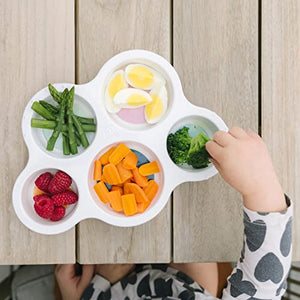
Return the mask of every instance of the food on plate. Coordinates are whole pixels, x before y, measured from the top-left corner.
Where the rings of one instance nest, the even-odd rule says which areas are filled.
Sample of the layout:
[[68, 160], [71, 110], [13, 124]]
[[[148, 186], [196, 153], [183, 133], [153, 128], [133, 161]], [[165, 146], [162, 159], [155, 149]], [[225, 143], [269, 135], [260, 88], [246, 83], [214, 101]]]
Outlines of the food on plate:
[[210, 156], [206, 150], [205, 145], [210, 139], [202, 132], [201, 132], [196, 136], [192, 138], [189, 134], [189, 128], [185, 126], [174, 133], [170, 133], [167, 138], [167, 149], [170, 157], [175, 164], [180, 165], [185, 163], [192, 166], [194, 169], [204, 168], [208, 166], [210, 162], [209, 161]]
[[128, 84], [124, 76], [124, 71], [122, 70], [118, 70], [112, 74], [108, 81], [107, 87], [105, 91], [105, 106], [108, 112], [112, 113], [116, 113], [120, 111], [121, 107], [115, 104], [113, 100], [115, 95], [121, 90], [127, 88]]
[[69, 205], [75, 204], [78, 200], [78, 195], [71, 188], [72, 180], [70, 176], [62, 171], [58, 171], [53, 175], [49, 172], [42, 173], [35, 181], [34, 191], [33, 192], [34, 210], [41, 218], [48, 219], [52, 221], [58, 221], [62, 219], [65, 215], [66, 209]]
[[151, 90], [150, 95], [152, 99], [152, 101], [148, 104], [146, 104], [145, 109], [145, 118], [148, 123], [151, 124], [157, 123], [165, 113], [168, 105], [167, 91], [165, 86], [161, 86], [161, 87]]
[[139, 171], [142, 175], [146, 176], [160, 172], [159, 171], [159, 167], [156, 161], [152, 161], [154, 162], [150, 162], [139, 167]]
[[153, 88], [154, 86], [161, 85], [161, 86], [165, 84], [165, 81], [163, 77], [157, 72], [151, 68], [143, 64], [131, 64], [126, 66], [125, 71], [125, 77], [128, 83], [135, 88], [149, 90]]
[[161, 74], [145, 64], [129, 64], [123, 69], [115, 71], [109, 78], [104, 93], [104, 102], [106, 109], [109, 113], [116, 114], [124, 121], [134, 124], [141, 124], [143, 123], [154, 124], [160, 121], [167, 109], [168, 103], [168, 95], [166, 87], [166, 81]]
[[[94, 190], [101, 201], [105, 204], [110, 204], [112, 209], [119, 213], [124, 213], [127, 217], [138, 213], [143, 213], [149, 206], [156, 195], [159, 189], [158, 183], [154, 180], [154, 174], [159, 172], [159, 167], [156, 161], [150, 162], [145, 158], [140, 160], [134, 150], [132, 150], [124, 144], [121, 143], [115, 147], [112, 147], [102, 155], [94, 162], [94, 180], [98, 182], [94, 186]], [[141, 167], [144, 173], [144, 175], [140, 172]], [[102, 169], [100, 173], [99, 169], [100, 165]]]
[[118, 92], [114, 97], [113, 100], [114, 104], [118, 105], [121, 108], [135, 108], [146, 105], [152, 101], [150, 94], [142, 90], [138, 89], [130, 88], [126, 88], [128, 89], [123, 89]]
[[62, 134], [63, 146], [63, 155], [78, 154], [78, 148], [81, 144], [85, 149], [90, 145], [85, 132], [92, 132], [96, 131], [96, 126], [93, 118], [88, 118], [76, 115], [73, 111], [74, 95], [74, 86], [70, 90], [66, 89], [61, 93], [56, 90], [50, 83], [48, 87], [50, 93], [54, 101], [58, 103], [59, 106], [57, 107], [43, 100], [34, 102], [30, 108], [46, 120], [32, 118], [31, 123], [31, 127], [36, 128], [53, 129], [53, 132], [47, 143], [46, 150], [53, 151], [59, 135]]

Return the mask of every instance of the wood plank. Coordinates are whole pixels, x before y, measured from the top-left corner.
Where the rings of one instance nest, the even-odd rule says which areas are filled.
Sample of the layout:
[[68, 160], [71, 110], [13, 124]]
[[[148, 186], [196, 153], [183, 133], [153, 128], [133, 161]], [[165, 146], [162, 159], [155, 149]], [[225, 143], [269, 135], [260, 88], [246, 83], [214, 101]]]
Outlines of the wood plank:
[[278, 175], [285, 191], [295, 203], [293, 235], [293, 260], [300, 260], [300, 233], [299, 229], [300, 223], [300, 159], [300, 101], [299, 101], [300, 89], [300, 2], [291, 0], [285, 1], [275, 0], [277, 1], [263, 1], [262, 12], [262, 135], [268, 145]]
[[53, 236], [42, 235], [31, 232], [18, 220], [12, 208], [11, 197], [14, 181], [26, 164], [28, 157], [27, 150], [22, 138], [21, 127], [21, 120], [24, 108], [31, 96], [50, 82], [72, 82], [74, 78], [74, 5], [72, 0], [65, 1], [53, 0], [43, 1], [34, 0], [24, 1], [13, 0], [0, 2], [0, 60], [1, 67], [0, 74], [0, 106], [3, 113], [0, 122], [2, 130], [0, 141], [2, 148], [0, 159], [0, 179], [1, 200], [0, 219], [0, 264], [38, 264], [68, 262], [75, 262], [75, 230], [73, 229], [64, 234]]
[[[76, 31], [78, 36], [77, 43], [77, 79], [79, 83], [87, 82], [95, 76], [105, 61], [117, 53], [129, 49], [139, 48], [153, 51], [170, 60], [170, 1], [149, 0], [111, 1], [107, 0], [103, 1], [87, 0], [89, 1], [77, 1], [77, 26]], [[163, 211], [153, 220], [141, 226], [133, 228], [119, 228], [111, 226], [97, 220], [89, 220], [81, 222], [78, 227], [77, 241], [78, 241], [77, 258], [80, 263], [99, 263], [148, 262], [170, 262], [171, 241], [170, 201]]]
[[[179, 74], [183, 84], [183, 89], [187, 97], [192, 103], [211, 109], [221, 116], [228, 126], [240, 126], [257, 130], [258, 124], [258, 1], [210, 0], [190, 0], [186, 1], [174, 0], [174, 65]], [[242, 220], [241, 197], [217, 175], [209, 181], [183, 184], [175, 190], [173, 199], [174, 241], [174, 262], [236, 261], [239, 255], [242, 244]]]

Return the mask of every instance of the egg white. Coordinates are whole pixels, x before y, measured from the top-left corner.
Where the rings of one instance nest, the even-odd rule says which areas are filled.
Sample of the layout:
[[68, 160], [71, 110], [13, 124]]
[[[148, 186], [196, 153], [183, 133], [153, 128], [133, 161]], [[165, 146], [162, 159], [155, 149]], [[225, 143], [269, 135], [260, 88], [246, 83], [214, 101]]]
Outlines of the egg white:
[[[130, 64], [126, 66], [125, 71], [125, 78], [129, 85], [130, 85], [133, 87], [145, 90], [150, 90], [155, 86], [161, 86], [165, 85], [166, 82], [162, 75], [150, 67], [146, 66], [148, 65], [138, 64]], [[142, 67], [146, 68], [154, 74], [152, 75], [154, 75], [152, 84], [146, 87], [139, 87], [134, 84], [129, 78], [129, 74], [131, 69], [135, 67]]]
[[120, 74], [123, 78], [124, 84], [124, 89], [128, 87], [128, 84], [124, 76], [124, 71], [122, 70], [118, 70], [111, 75], [108, 81], [105, 91], [104, 99], [105, 105], [106, 108], [109, 113], [117, 113], [120, 111], [121, 107], [113, 102], [113, 98], [110, 97], [109, 92], [109, 86], [111, 82], [115, 77], [116, 76]]

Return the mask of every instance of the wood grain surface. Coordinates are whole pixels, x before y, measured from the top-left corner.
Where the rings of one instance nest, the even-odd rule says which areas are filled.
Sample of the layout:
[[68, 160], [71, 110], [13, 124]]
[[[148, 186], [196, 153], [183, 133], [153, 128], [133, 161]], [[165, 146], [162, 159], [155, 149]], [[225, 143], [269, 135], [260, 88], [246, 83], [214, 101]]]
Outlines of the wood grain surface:
[[[240, 126], [246, 129], [250, 128], [254, 130], [258, 129], [258, 1], [210, 0], [190, 0], [186, 1], [174, 0], [174, 66], [178, 72], [183, 84], [183, 89], [187, 97], [192, 103], [211, 109], [221, 116], [228, 126]], [[242, 220], [241, 197], [231, 188], [226, 185], [218, 175], [208, 181], [184, 184], [176, 189], [173, 200], [174, 245], [174, 262], [225, 261], [236, 261], [239, 256], [242, 244]]]
[[[115, 0], [109, 0], [101, 1], [89, 0], [87, 1], [77, 1], [77, 51], [76, 78], [79, 83], [87, 82], [95, 76], [105, 61], [121, 51], [135, 48], [151, 50], [170, 60], [170, 1], [150, 0], [133, 0], [129, 1]], [[105, 263], [144, 262], [169, 262], [171, 258], [171, 228], [170, 201], [163, 211], [153, 220], [141, 226], [133, 228], [117, 228], [97, 220], [89, 220], [81, 222], [77, 227], [77, 260], [81, 263]]]
[[50, 82], [74, 82], [74, 6], [71, 0], [66, 1], [52, 0], [44, 1], [34, 0], [24, 1], [13, 0], [11, 1], [0, 1], [0, 103], [2, 116], [0, 120], [1, 135], [0, 140], [2, 147], [0, 158], [0, 189], [1, 193], [0, 216], [0, 264], [34, 264], [68, 262], [75, 262], [75, 229], [70, 230], [66, 233], [54, 236], [47, 236], [34, 233], [27, 229], [18, 219], [13, 210], [11, 197], [14, 181], [26, 164], [28, 157], [28, 153], [22, 138], [21, 119], [25, 106], [34, 93], [43, 88]]
[[299, 207], [300, 199], [300, 102], [299, 98], [300, 92], [300, 2], [291, 0], [285, 1], [276, 0], [274, 1], [263, 1], [262, 12], [262, 135], [268, 146], [278, 175], [285, 191], [294, 202], [293, 247], [293, 260], [300, 261], [300, 209]]

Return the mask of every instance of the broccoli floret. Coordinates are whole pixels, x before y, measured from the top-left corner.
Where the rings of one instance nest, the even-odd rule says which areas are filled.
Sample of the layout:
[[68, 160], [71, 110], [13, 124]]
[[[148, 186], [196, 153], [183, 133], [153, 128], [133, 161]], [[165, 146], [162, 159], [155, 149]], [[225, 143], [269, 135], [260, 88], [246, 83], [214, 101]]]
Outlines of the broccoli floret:
[[187, 157], [187, 164], [191, 165], [194, 169], [204, 168], [208, 166], [210, 156], [205, 147], [206, 142], [210, 140], [206, 135], [201, 132], [198, 135], [191, 140], [191, 144]]
[[175, 164], [181, 164], [186, 162], [189, 149], [190, 149], [191, 141], [192, 139], [188, 133], [189, 129], [188, 127], [184, 127], [173, 133], [169, 134], [167, 140], [167, 149], [170, 157]]

